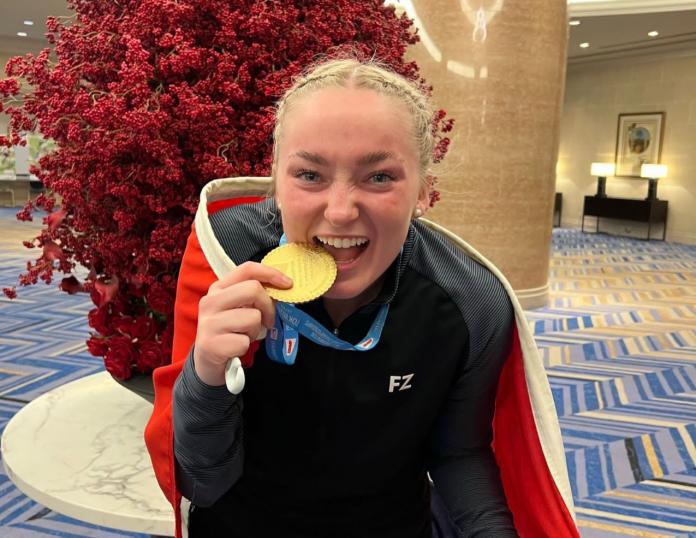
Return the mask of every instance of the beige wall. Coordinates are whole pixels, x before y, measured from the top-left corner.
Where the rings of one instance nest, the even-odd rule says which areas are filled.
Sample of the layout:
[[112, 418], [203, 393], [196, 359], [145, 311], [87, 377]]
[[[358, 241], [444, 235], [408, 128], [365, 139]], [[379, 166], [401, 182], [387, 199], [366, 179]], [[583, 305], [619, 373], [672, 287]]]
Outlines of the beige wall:
[[[665, 111], [666, 115], [661, 162], [669, 166], [669, 177], [659, 181], [658, 197], [669, 201], [667, 240], [696, 243], [696, 52], [681, 57], [625, 59], [573, 67], [568, 69], [565, 99], [561, 125], [561, 137], [557, 175], [557, 190], [563, 193], [563, 226], [580, 227], [583, 197], [596, 192], [596, 178], [590, 175], [590, 164], [594, 161], [614, 162], [618, 113]], [[612, 196], [644, 198], [647, 193], [647, 180], [608, 177], [607, 182], [607, 195]], [[629, 235], [644, 236], [646, 226], [640, 223], [602, 221], [602, 229], [615, 231]], [[594, 219], [587, 217], [587, 224], [594, 227]]]
[[[6, 78], [5, 67], [10, 58], [17, 56], [23, 56], [28, 53], [37, 54], [48, 44], [42, 41], [28, 39], [21, 43], [23, 47], [20, 51], [16, 41], [0, 37], [0, 79]], [[8, 122], [8, 118], [4, 113], [0, 112], [0, 128], [2, 133], [6, 132]]]
[[[6, 78], [5, 70], [5, 66], [8, 61], [13, 55], [8, 54], [0, 51], [0, 78]], [[0, 133], [4, 134], [7, 132], [8, 118], [6, 114], [0, 112]]]

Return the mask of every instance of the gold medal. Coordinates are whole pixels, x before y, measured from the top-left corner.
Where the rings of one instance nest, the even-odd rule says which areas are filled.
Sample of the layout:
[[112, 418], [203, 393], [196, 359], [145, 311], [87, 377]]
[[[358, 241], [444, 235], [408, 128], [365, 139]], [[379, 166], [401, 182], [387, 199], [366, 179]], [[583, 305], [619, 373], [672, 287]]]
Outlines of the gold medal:
[[288, 243], [272, 250], [261, 260], [262, 264], [278, 269], [293, 280], [293, 287], [287, 290], [264, 286], [270, 297], [279, 301], [289, 303], [302, 303], [316, 299], [328, 291], [335, 281], [337, 270], [335, 260], [327, 251], [320, 247], [305, 243]]

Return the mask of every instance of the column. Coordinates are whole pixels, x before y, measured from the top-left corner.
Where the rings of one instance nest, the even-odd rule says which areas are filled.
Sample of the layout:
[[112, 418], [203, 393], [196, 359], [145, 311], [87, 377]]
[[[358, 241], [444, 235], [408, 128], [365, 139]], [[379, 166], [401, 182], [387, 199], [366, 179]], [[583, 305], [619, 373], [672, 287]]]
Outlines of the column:
[[525, 308], [544, 306], [548, 299], [548, 279], [555, 177], [566, 62], [567, 20], [565, 0], [405, 0], [399, 3], [418, 26], [421, 42], [409, 49], [409, 58], [417, 61], [426, 80], [434, 86], [433, 101], [456, 120], [447, 157], [437, 171], [442, 199], [427, 216], [456, 232], [500, 268], [511, 282]]

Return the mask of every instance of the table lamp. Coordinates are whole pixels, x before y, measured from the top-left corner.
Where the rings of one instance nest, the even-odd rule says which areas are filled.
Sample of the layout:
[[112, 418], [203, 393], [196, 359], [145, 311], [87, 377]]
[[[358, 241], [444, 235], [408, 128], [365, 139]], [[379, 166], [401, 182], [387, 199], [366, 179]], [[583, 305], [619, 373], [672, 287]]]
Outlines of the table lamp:
[[596, 176], [598, 179], [596, 197], [606, 197], [606, 176], [614, 175], [615, 171], [615, 163], [592, 162], [591, 167], [591, 175]]
[[668, 167], [664, 165], [649, 163], [651, 164], [642, 164], [640, 173], [641, 177], [649, 179], [648, 194], [645, 200], [657, 200], [657, 179], [667, 177]]

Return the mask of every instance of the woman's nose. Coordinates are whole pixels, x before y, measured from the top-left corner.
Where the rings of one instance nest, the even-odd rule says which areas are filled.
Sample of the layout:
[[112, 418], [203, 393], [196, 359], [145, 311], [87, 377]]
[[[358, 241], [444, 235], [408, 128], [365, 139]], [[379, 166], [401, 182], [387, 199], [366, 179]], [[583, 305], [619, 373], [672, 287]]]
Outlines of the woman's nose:
[[324, 214], [325, 219], [333, 226], [338, 227], [343, 226], [351, 222], [357, 218], [359, 213], [354, 197], [355, 193], [349, 188], [336, 185], [330, 188], [328, 192]]

